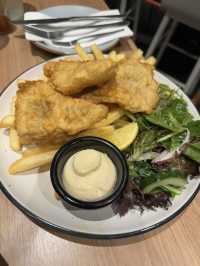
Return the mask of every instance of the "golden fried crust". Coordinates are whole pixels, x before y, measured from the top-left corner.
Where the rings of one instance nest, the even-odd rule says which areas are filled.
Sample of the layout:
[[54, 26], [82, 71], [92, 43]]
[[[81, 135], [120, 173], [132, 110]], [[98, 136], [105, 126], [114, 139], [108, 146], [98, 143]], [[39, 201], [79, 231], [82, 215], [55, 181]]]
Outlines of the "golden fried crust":
[[19, 90], [17, 91], [16, 108], [16, 128], [22, 144], [30, 144], [54, 141], [52, 142], [61, 142], [69, 136], [77, 133], [92, 126], [92, 125], [106, 116], [108, 112], [108, 108], [103, 105], [97, 105], [89, 102], [83, 99], [73, 99], [73, 98], [64, 96], [55, 91], [53, 87], [50, 83], [40, 80], [36, 81], [26, 81], [25, 83], [19, 84]]
[[146, 64], [141, 63], [133, 58], [130, 58], [119, 64], [116, 70], [116, 74], [114, 78], [101, 87], [83, 96], [84, 98], [96, 103], [104, 102], [107, 103], [113, 103], [117, 104], [126, 109], [134, 113], [139, 112], [151, 113], [157, 104], [159, 100], [158, 90], [158, 86], [157, 82], [153, 78], [153, 68]]
[[66, 61], [50, 62], [44, 65], [44, 73], [46, 77], [48, 77], [49, 81], [53, 83], [57, 91], [61, 92], [65, 95], [72, 95], [80, 92], [86, 88], [97, 85], [102, 84], [110, 79], [114, 76], [115, 71], [114, 71], [116, 63], [115, 63], [108, 59], [104, 59], [96, 61], [95, 60], [83, 62], [77, 61]]

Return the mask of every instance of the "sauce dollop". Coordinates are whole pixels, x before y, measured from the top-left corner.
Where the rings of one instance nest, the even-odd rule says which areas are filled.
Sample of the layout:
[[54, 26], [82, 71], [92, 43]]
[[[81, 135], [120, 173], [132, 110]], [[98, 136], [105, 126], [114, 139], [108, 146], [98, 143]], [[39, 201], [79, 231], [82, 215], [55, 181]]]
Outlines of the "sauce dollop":
[[80, 200], [87, 201], [97, 201], [104, 198], [109, 195], [112, 191], [115, 185], [117, 177], [116, 173], [116, 169], [114, 164], [107, 154], [98, 151], [94, 149], [86, 149], [78, 152], [71, 156], [67, 161], [64, 167], [63, 174], [63, 183], [66, 190], [70, 195]]

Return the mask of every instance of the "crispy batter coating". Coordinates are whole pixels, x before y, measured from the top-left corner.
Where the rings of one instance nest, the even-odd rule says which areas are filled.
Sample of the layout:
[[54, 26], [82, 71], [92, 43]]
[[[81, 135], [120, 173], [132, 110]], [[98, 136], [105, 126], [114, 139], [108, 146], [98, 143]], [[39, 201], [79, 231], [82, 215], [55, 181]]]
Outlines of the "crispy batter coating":
[[147, 64], [143, 63], [136, 59], [132, 56], [121, 63], [117, 66], [116, 71], [115, 77], [101, 87], [89, 93], [84, 95], [83, 98], [90, 100], [97, 103], [103, 102], [106, 103], [114, 103], [134, 113], [139, 112], [151, 113], [156, 106], [158, 102], [159, 98], [158, 91], [158, 86], [157, 82], [153, 78], [153, 67]]
[[64, 60], [56, 62], [49, 62], [44, 65], [44, 72], [45, 76], [49, 79], [49, 81], [53, 83], [57, 91], [61, 92], [65, 95], [72, 95], [80, 92], [86, 88], [97, 85], [102, 84], [110, 79], [114, 76], [114, 71], [116, 63], [113, 62], [109, 59], [98, 60], [98, 61], [94, 60], [82, 62], [80, 61], [68, 61]]
[[98, 105], [87, 101], [83, 99], [76, 99], [62, 95], [54, 90], [53, 85], [47, 82], [40, 80], [36, 81], [27, 81], [18, 85], [20, 89], [17, 91], [16, 108], [16, 114], [15, 125], [22, 144], [28, 144], [48, 142], [61, 142], [67, 138], [67, 136], [75, 134], [89, 127], [104, 118], [108, 112], [108, 108], [103, 105]]

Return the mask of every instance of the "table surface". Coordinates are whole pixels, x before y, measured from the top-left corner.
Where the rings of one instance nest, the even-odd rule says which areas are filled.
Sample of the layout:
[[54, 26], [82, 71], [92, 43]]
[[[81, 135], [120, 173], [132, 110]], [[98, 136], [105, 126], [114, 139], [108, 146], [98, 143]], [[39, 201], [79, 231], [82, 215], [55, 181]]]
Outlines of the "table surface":
[[[166, 266], [170, 265], [183, 266], [200, 266], [200, 195], [198, 195], [189, 207], [181, 215], [171, 222], [157, 230], [153, 231], [142, 236], [133, 237], [125, 239], [113, 240], [87, 240], [66, 236], [53, 234], [37, 226], [25, 216], [7, 200], [5, 196], [0, 192], [0, 265], [4, 266], [1, 255], [9, 266], [60, 266], [64, 265], [71, 266], [133, 266]], [[9, 81], [29, 67], [42, 61], [53, 57], [53, 55], [40, 50], [24, 40], [22, 31], [19, 27], [16, 31], [8, 36], [0, 36], [0, 60], [1, 64], [0, 75], [0, 89], [2, 90]], [[26, 7], [38, 10], [50, 6], [61, 4], [75, 4], [80, 3], [101, 9], [105, 9], [107, 5], [101, 0], [75, 1], [44, 0], [46, 1], [26, 1]], [[129, 38], [121, 42], [119, 48], [122, 50], [129, 50], [135, 47]]]

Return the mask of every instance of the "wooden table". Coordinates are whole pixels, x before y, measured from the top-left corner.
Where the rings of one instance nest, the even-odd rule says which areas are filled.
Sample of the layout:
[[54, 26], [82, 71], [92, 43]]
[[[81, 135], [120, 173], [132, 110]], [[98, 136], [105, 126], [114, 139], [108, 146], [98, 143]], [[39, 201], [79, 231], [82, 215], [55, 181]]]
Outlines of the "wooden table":
[[[86, 240], [69, 237], [58, 236], [48, 232], [34, 224], [9, 202], [4, 195], [0, 191], [0, 253], [10, 266], [96, 266], [166, 266], [170, 265], [179, 266], [200, 266], [200, 194], [192, 203], [183, 214], [167, 225], [157, 230], [141, 236], [125, 239], [108, 241]], [[53, 57], [53, 55], [44, 52], [33, 46], [22, 37], [22, 30], [18, 28], [15, 32], [7, 37], [0, 36], [0, 88], [3, 89], [6, 84], [27, 68], [43, 60]], [[106, 5], [102, 0], [74, 1], [63, 1], [54, 0], [38, 1], [26, 1], [26, 6], [31, 7], [36, 10], [50, 6], [67, 3], [80, 3], [96, 7], [100, 9], [105, 9]], [[120, 44], [120, 49], [126, 50], [134, 47], [133, 43], [129, 40], [125, 40]], [[0, 258], [0, 266], [4, 265]]]

